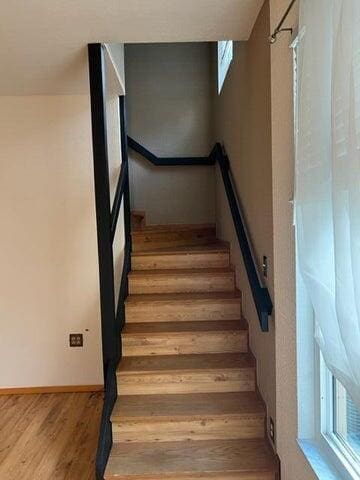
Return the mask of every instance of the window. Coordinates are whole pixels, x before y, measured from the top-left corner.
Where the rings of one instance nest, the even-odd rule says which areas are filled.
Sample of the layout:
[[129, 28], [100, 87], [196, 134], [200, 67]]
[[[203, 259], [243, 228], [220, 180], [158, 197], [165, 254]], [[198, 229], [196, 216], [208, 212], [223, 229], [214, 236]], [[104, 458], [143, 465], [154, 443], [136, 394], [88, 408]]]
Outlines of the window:
[[354, 458], [355, 462], [359, 463], [360, 459], [360, 411], [355, 405], [352, 399], [342, 384], [334, 377], [332, 377], [333, 383], [334, 424], [334, 433], [338, 440], [348, 451]]
[[324, 443], [324, 447], [337, 466], [338, 470], [343, 472], [344, 478], [353, 479], [360, 479], [360, 412], [344, 387], [338, 379], [328, 370], [322, 357], [320, 357], [320, 411], [321, 415], [320, 426], [321, 439]]
[[233, 58], [233, 41], [219, 41], [218, 44], [218, 94], [220, 94], [230, 65]]

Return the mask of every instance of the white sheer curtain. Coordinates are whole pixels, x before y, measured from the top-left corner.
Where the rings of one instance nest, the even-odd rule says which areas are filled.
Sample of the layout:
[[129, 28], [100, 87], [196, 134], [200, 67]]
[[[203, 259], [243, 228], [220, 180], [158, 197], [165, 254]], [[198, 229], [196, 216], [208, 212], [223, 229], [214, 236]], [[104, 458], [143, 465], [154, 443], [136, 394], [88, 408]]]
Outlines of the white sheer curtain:
[[315, 335], [328, 367], [347, 389], [360, 408], [360, 0], [301, 0], [299, 31], [303, 33], [298, 49], [298, 113], [295, 184], [295, 209], [298, 253], [300, 270], [315, 312]]

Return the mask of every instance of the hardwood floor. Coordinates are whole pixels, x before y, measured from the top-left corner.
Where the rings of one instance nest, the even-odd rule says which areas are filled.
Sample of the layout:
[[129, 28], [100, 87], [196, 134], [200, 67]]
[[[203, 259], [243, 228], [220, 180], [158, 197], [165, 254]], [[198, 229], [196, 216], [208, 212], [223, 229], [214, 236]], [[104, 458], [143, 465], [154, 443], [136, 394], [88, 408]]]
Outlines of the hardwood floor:
[[63, 394], [45, 394], [0, 396], [0, 480], [95, 480], [95, 458], [103, 399], [103, 393], [65, 393]]

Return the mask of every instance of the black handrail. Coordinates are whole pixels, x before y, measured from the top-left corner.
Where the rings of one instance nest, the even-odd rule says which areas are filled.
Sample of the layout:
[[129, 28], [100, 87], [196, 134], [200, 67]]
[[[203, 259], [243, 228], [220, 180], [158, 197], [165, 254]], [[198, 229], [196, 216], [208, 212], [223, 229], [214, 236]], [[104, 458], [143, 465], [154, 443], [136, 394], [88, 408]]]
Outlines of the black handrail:
[[[152, 153], [133, 139], [128, 136], [128, 146], [156, 165], [167, 165], [171, 166], [184, 165], [212, 165], [217, 162], [220, 168], [224, 185], [238, 240], [249, 282], [253, 298], [259, 319], [261, 330], [266, 333], [269, 329], [269, 316], [271, 316], [273, 307], [270, 295], [266, 286], [262, 284], [260, 273], [258, 270], [251, 248], [251, 243], [248, 237], [244, 219], [232, 180], [229, 160], [221, 145], [217, 142], [208, 157], [189, 157], [185, 159], [187, 163], [184, 163], [184, 158], [180, 157], [166, 158], [158, 158]], [[207, 160], [202, 159], [207, 158]]]
[[135, 151], [148, 160], [155, 166], [178, 166], [201, 165], [211, 165], [215, 163], [209, 156], [203, 157], [163, 157], [158, 157], [129, 136], [128, 137], [128, 147]]
[[261, 278], [257, 268], [251, 248], [251, 244], [248, 237], [242, 212], [236, 195], [231, 176], [230, 163], [220, 144], [216, 144], [214, 154], [220, 168], [225, 189], [232, 217], [243, 259], [254, 301], [262, 331], [267, 332], [269, 329], [268, 319], [272, 312], [272, 301], [267, 287], [262, 285]]
[[[110, 419], [111, 413], [117, 397], [116, 372], [117, 365], [121, 357], [121, 341], [120, 336], [125, 318], [125, 299], [128, 293], [128, 283], [127, 279], [131, 266], [130, 200], [129, 193], [129, 172], [128, 165], [125, 102], [124, 97], [119, 97], [121, 154], [122, 162], [113, 204], [110, 211], [110, 188], [107, 143], [106, 108], [106, 89], [104, 59], [104, 47], [100, 44], [88, 44], [91, 107], [96, 209], [100, 282], [101, 325], [102, 335], [104, 378], [105, 392], [96, 459], [96, 480], [103, 480], [106, 465], [112, 445], [112, 431]], [[115, 312], [115, 294], [114, 275], [113, 242], [116, 232], [120, 208], [123, 201], [124, 207], [124, 228], [125, 242], [123, 268], [118, 296], [118, 304]]]

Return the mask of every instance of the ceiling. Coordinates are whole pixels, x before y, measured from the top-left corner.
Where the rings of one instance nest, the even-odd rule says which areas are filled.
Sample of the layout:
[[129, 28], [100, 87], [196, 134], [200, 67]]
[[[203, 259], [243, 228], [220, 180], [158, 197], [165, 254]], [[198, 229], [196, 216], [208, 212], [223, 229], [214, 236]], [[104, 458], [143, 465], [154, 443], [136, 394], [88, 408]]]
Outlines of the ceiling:
[[29, 0], [2, 1], [0, 19], [0, 95], [32, 95], [77, 94], [88, 93], [88, 87], [86, 44], [93, 42], [110, 42], [114, 43], [135, 42], [213, 41], [222, 39], [247, 40], [262, 4], [264, 0]]

